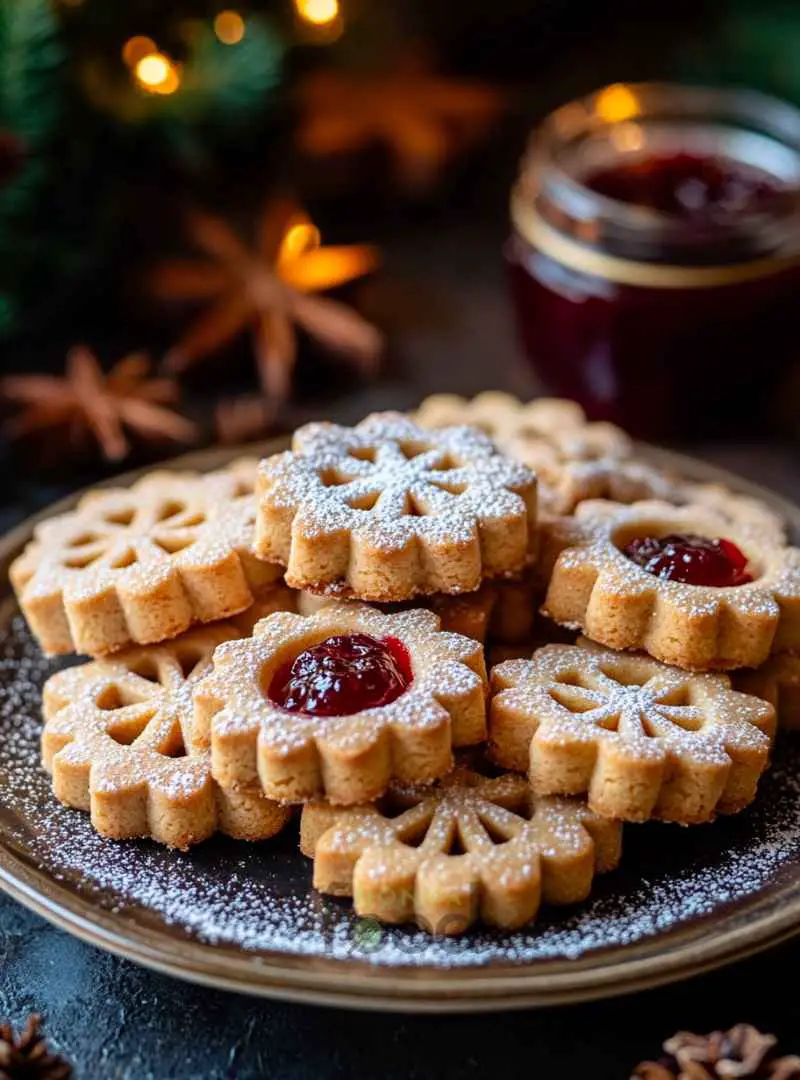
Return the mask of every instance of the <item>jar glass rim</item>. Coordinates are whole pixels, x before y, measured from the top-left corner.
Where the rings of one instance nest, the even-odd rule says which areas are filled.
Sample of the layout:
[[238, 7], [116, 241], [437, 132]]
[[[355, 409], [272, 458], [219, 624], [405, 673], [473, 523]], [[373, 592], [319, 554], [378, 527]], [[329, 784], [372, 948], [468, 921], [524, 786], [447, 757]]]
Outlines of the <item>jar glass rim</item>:
[[[532, 204], [551, 224], [567, 230], [585, 242], [596, 242], [609, 235], [633, 251], [644, 238], [679, 248], [687, 232], [687, 221], [656, 209], [623, 202], [593, 190], [569, 169], [569, 149], [588, 139], [623, 143], [649, 123], [671, 123], [678, 128], [739, 133], [739, 139], [730, 146], [763, 149], [757, 141], [775, 149], [769, 160], [781, 162], [785, 175], [774, 175], [784, 185], [787, 197], [776, 207], [758, 207], [726, 219], [709, 221], [699, 235], [695, 222], [693, 240], [737, 236], [744, 246], [751, 244], [755, 254], [778, 249], [800, 233], [800, 109], [756, 90], [652, 82], [612, 84], [557, 108], [535, 129], [522, 160], [515, 198]], [[786, 230], [794, 220], [799, 228]]]

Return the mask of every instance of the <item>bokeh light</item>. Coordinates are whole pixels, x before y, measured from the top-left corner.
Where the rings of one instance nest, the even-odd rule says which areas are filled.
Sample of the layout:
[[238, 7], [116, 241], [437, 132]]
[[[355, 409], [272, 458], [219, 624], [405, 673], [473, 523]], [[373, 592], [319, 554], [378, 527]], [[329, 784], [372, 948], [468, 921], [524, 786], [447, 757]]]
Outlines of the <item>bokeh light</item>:
[[151, 38], [141, 35], [136, 35], [127, 40], [124, 45], [122, 51], [122, 58], [127, 65], [132, 68], [142, 59], [151, 54], [157, 53], [157, 47], [155, 42]]
[[238, 12], [231, 10], [223, 10], [217, 14], [214, 20], [214, 31], [217, 37], [222, 43], [230, 45], [236, 44], [244, 38], [246, 28], [244, 20]]
[[136, 64], [134, 70], [135, 77], [141, 86], [148, 92], [167, 95], [175, 92], [180, 87], [180, 74], [175, 64], [164, 54], [157, 52], [142, 57]]
[[335, 21], [339, 15], [339, 0], [295, 0], [295, 5], [298, 16], [305, 21], [316, 26], [324, 26]]
[[596, 111], [600, 118], [609, 123], [615, 123], [629, 120], [639, 115], [640, 109], [639, 99], [630, 87], [619, 83], [608, 86], [599, 93], [596, 100]]

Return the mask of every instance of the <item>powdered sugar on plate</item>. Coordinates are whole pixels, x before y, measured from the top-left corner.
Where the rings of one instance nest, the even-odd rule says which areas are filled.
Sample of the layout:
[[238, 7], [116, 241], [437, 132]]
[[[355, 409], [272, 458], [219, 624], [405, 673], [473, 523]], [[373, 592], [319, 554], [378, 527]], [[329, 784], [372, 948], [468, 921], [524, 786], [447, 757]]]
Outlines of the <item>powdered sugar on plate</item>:
[[505, 934], [476, 930], [456, 939], [432, 938], [414, 929], [389, 929], [352, 915], [347, 904], [321, 897], [310, 890], [310, 864], [296, 849], [296, 834], [291, 828], [274, 841], [251, 845], [218, 838], [183, 855], [147, 842], [113, 843], [94, 834], [85, 815], [57, 805], [38, 762], [40, 692], [45, 678], [59, 665], [42, 657], [20, 618], [14, 618], [0, 649], [0, 842], [25, 854], [67, 888], [77, 889], [101, 907], [155, 929], [166, 924], [208, 944], [220, 944], [248, 951], [362, 960], [389, 966], [475, 967], [489, 963], [530, 963], [546, 959], [577, 957], [652, 937], [743, 903], [785, 876], [800, 874], [800, 740], [784, 739], [755, 805], [742, 814], [691, 830], [667, 825], [631, 826], [625, 832], [622, 868], [598, 880], [591, 900], [575, 908], [544, 911], [538, 922], [526, 930]]

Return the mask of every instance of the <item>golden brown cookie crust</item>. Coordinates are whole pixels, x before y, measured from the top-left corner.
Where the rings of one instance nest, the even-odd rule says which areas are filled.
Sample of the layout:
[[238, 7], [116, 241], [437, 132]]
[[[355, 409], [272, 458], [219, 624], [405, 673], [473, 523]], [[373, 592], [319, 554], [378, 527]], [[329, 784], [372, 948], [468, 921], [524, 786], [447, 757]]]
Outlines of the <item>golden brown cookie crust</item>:
[[[192, 746], [211, 748], [213, 774], [225, 788], [260, 782], [267, 795], [285, 802], [300, 802], [323, 796], [336, 803], [350, 805], [377, 798], [392, 781], [431, 782], [452, 768], [452, 747], [478, 744], [485, 738], [486, 676], [483, 651], [476, 641], [439, 630], [439, 620], [430, 611], [416, 610], [387, 615], [365, 605], [342, 603], [325, 607], [308, 617], [280, 613], [259, 622], [250, 638], [222, 645], [215, 653], [213, 673], [195, 688]], [[352, 633], [397, 639], [407, 648], [414, 680], [393, 703], [347, 716], [321, 717], [286, 711], [269, 699], [267, 688], [281, 664], [331, 636]]]
[[21, 607], [44, 652], [54, 654], [76, 652], [99, 656], [136, 644], [150, 644], [173, 638], [193, 625], [220, 620], [248, 608], [257, 594], [283, 576], [280, 568], [257, 559], [252, 550], [255, 511], [252, 497], [255, 463], [243, 461], [213, 474], [154, 471], [128, 488], [99, 489], [84, 496], [74, 510], [41, 523], [24, 552], [11, 566], [10, 577]]
[[[418, 607], [427, 608], [439, 617], [442, 630], [463, 635], [484, 644], [489, 640], [511, 644], [529, 639], [533, 632], [540, 590], [530, 574], [520, 580], [486, 582], [475, 592], [454, 595], [435, 594], [403, 603], [378, 605], [386, 613]], [[304, 590], [298, 593], [298, 609], [301, 614], [312, 614], [325, 606], [343, 601]]]
[[775, 710], [766, 702], [732, 690], [727, 676], [691, 674], [645, 656], [620, 653], [584, 642], [583, 646], [549, 645], [535, 652], [530, 660], [511, 660], [494, 668], [491, 675], [490, 752], [492, 759], [505, 768], [528, 770], [533, 788], [539, 794], [587, 795], [590, 808], [603, 816], [642, 822], [651, 818], [693, 824], [711, 820], [715, 814], [739, 811], [754, 798], [758, 780], [767, 765], [775, 726]]
[[196, 629], [168, 644], [132, 648], [107, 659], [79, 665], [53, 675], [44, 687], [43, 764], [51, 775], [54, 793], [65, 805], [90, 812], [93, 827], [104, 836], [117, 839], [146, 837], [183, 850], [220, 831], [239, 839], [261, 840], [276, 834], [288, 819], [287, 809], [266, 798], [258, 786], [228, 792], [212, 780], [209, 752], [187, 756], [185, 731], [191, 716], [191, 686], [210, 670], [213, 648], [237, 634], [235, 626], [221, 624]]
[[[650, 500], [628, 506], [600, 501], [581, 504], [574, 517], [549, 521], [542, 542], [542, 568], [553, 567], [542, 612], [562, 625], [582, 630], [589, 638], [615, 649], [642, 649], [657, 659], [691, 670], [725, 670], [760, 665], [771, 652], [800, 647], [800, 549], [783, 546], [767, 536], [731, 522], [705, 506], [677, 506]], [[636, 536], [662, 536], [672, 533], [688, 533], [731, 539], [750, 558], [755, 580], [735, 587], [711, 588], [658, 579], [623, 555], [621, 547]]]
[[735, 687], [742, 692], [754, 695], [772, 704], [776, 711], [780, 727], [789, 731], [800, 731], [800, 652], [784, 652], [769, 657], [766, 662], [756, 669], [743, 669], [732, 674], [733, 682]]
[[352, 429], [328, 423], [310, 424], [294, 433], [293, 450], [266, 460], [259, 471], [256, 552], [265, 559], [285, 565], [287, 583], [296, 588], [379, 602], [404, 601], [422, 594], [472, 592], [486, 579], [519, 574], [531, 560], [535, 538], [535, 479], [528, 469], [501, 456], [487, 436], [476, 430], [462, 427], [429, 433], [398, 412], [372, 415]]
[[[319, 802], [304, 807], [301, 829], [302, 850], [314, 859], [314, 886], [322, 892], [353, 897], [356, 913], [390, 923], [414, 922], [433, 934], [462, 933], [479, 918], [488, 925], [512, 930], [534, 920], [541, 901], [554, 904], [579, 903], [589, 895], [594, 875], [617, 866], [621, 849], [621, 825], [595, 816], [578, 800], [533, 797], [524, 778], [510, 774], [492, 780], [460, 767], [434, 787], [391, 790], [384, 809], [371, 805], [341, 810]], [[457, 833], [463, 853], [452, 853]]]

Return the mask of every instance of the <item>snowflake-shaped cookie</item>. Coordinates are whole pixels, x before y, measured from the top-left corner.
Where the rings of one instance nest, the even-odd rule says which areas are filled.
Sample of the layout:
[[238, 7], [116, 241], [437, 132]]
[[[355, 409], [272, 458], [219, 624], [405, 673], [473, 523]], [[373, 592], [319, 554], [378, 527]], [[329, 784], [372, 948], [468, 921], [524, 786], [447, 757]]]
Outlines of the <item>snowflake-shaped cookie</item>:
[[486, 434], [463, 426], [430, 433], [397, 412], [372, 415], [352, 429], [328, 423], [309, 424], [294, 434], [293, 451], [275, 456], [262, 463], [257, 484], [258, 508], [256, 550], [263, 558], [287, 566], [286, 580], [291, 586], [375, 601], [403, 601], [419, 594], [468, 592], [477, 589], [483, 579], [518, 573], [530, 560], [534, 538], [535, 479], [528, 469], [502, 457]]
[[434, 395], [424, 400], [414, 416], [421, 426], [435, 429], [448, 424], [469, 424], [484, 430], [505, 453], [533, 469], [539, 481], [539, 501], [541, 509], [549, 513], [569, 513], [581, 502], [590, 498], [610, 497], [625, 503], [650, 497], [671, 499], [676, 491], [675, 479], [662, 470], [633, 458], [634, 447], [631, 439], [619, 428], [607, 422], [588, 422], [582, 408], [575, 402], [564, 399], [542, 398], [525, 403], [506, 393], [489, 391], [468, 400], [449, 394]]
[[696, 503], [710, 506], [731, 521], [772, 537], [775, 541], [786, 542], [786, 524], [781, 516], [759, 499], [733, 492], [722, 484], [696, 483], [676, 475], [674, 471], [634, 457], [635, 447], [631, 439], [617, 426], [602, 422], [589, 422], [578, 403], [564, 399], [540, 398], [524, 404], [510, 394], [489, 391], [468, 400], [452, 394], [438, 394], [425, 399], [414, 416], [421, 427], [432, 428], [464, 423], [483, 429], [505, 453], [529, 467], [537, 474], [540, 511], [550, 514], [570, 514], [583, 500], [605, 498], [625, 504], [653, 498], [679, 505]]
[[286, 809], [265, 797], [259, 786], [226, 791], [212, 779], [209, 752], [187, 755], [186, 728], [191, 718], [191, 689], [209, 671], [214, 648], [238, 633], [232, 625], [224, 623], [196, 629], [169, 644], [132, 648], [107, 659], [70, 668], [50, 677], [44, 689], [43, 763], [52, 776], [53, 793], [66, 805], [90, 812], [93, 826], [104, 836], [115, 838], [149, 837], [173, 847], [186, 848], [220, 831], [237, 838], [259, 840], [276, 834], [289, 818]]
[[210, 475], [159, 471], [149, 474], [129, 488], [98, 489], [84, 496], [74, 510], [39, 524], [31, 543], [12, 565], [10, 575], [22, 609], [43, 649], [48, 653], [78, 652], [98, 656], [135, 644], [148, 644], [174, 637], [193, 625], [223, 618], [249, 607], [258, 591], [279, 579], [282, 570], [257, 559], [252, 550], [255, 513], [253, 503], [254, 463], [245, 461]]
[[[651, 500], [628, 506], [593, 500], [578, 507], [574, 518], [550, 521], [543, 537], [542, 566], [553, 566], [543, 611], [557, 622], [581, 630], [594, 640], [615, 649], [641, 649], [660, 660], [692, 670], [726, 670], [760, 665], [770, 652], [800, 647], [800, 549], [781, 545], [771, 536], [726, 518], [704, 505], [678, 507]], [[628, 558], [620, 549], [636, 537], [690, 534], [730, 540], [747, 555], [753, 582], [727, 587], [699, 586], [657, 578]]]
[[491, 758], [504, 767], [529, 770], [532, 787], [539, 794], [588, 795], [588, 805], [597, 813], [622, 820], [641, 821], [653, 818], [690, 824], [711, 820], [717, 812], [730, 813], [741, 809], [753, 799], [759, 777], [767, 765], [775, 724], [775, 710], [766, 702], [732, 690], [727, 676], [690, 674], [647, 657], [614, 652], [588, 643], [584, 646], [548, 645], [536, 652], [530, 660], [512, 660], [493, 668], [490, 713]]
[[732, 674], [734, 686], [741, 691], [763, 699], [773, 705], [776, 711], [780, 727], [792, 731], [800, 731], [800, 654], [796, 652], [784, 652], [772, 656], [758, 669], [743, 669]]
[[353, 897], [356, 913], [390, 923], [414, 921], [433, 934], [461, 933], [477, 920], [504, 929], [518, 928], [536, 917], [541, 901], [554, 904], [579, 903], [589, 895], [594, 875], [617, 866], [621, 850], [621, 824], [596, 816], [579, 800], [534, 797], [523, 777], [508, 774], [492, 780], [460, 767], [433, 788], [392, 789], [382, 806], [361, 806], [342, 811], [323, 803], [305, 806], [301, 828], [301, 848], [314, 859], [314, 886], [322, 892]]
[[[192, 746], [211, 746], [213, 774], [225, 788], [260, 781], [267, 796], [287, 802], [301, 802], [321, 795], [338, 804], [350, 805], [379, 797], [391, 781], [430, 782], [450, 770], [453, 746], [474, 745], [485, 739], [486, 677], [482, 648], [472, 639], [440, 631], [438, 618], [426, 609], [387, 615], [361, 604], [339, 602], [306, 617], [282, 612], [259, 622], [251, 638], [225, 644], [215, 652], [213, 673], [195, 688]], [[365, 633], [380, 640], [396, 639], [407, 649], [413, 679], [403, 693], [389, 704], [342, 716], [317, 716], [285, 710], [268, 696], [274, 673], [302, 652], [333, 636]]]

